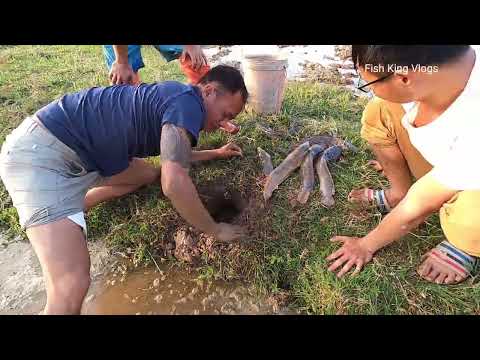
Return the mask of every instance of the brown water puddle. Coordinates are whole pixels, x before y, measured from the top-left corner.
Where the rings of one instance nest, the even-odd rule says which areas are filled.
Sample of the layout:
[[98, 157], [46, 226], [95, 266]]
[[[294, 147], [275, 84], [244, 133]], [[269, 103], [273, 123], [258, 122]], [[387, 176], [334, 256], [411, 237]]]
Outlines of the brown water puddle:
[[237, 280], [229, 282], [218, 280], [209, 281], [199, 280], [196, 272], [188, 272], [183, 269], [170, 269], [166, 266], [162, 266], [159, 271], [156, 267], [139, 269], [122, 276], [118, 274], [94, 281], [83, 305], [82, 314], [98, 314], [117, 315], [121, 314], [154, 315], [174, 314], [189, 315], [214, 314], [275, 314], [274, 308], [265, 301], [254, 295], [253, 291]]

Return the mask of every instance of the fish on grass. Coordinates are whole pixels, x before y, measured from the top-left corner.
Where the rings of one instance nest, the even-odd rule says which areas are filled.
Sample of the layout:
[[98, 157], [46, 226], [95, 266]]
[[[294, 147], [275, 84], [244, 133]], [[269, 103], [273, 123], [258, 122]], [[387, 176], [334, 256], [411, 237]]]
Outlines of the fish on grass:
[[299, 146], [284, 159], [281, 164], [272, 171], [267, 177], [266, 183], [265, 183], [263, 195], [266, 202], [272, 195], [273, 191], [277, 189], [280, 184], [296, 169], [299, 167], [310, 147], [309, 141], [307, 141]]
[[342, 150], [356, 151], [355, 147], [347, 142], [328, 135], [320, 135], [311, 137], [296, 147], [282, 162], [278, 167], [273, 168], [270, 155], [261, 148], [257, 148], [258, 154], [263, 167], [263, 172], [267, 177], [263, 192], [263, 196], [266, 202], [270, 199], [273, 193], [285, 179], [299, 167], [301, 167], [302, 185], [297, 197], [299, 203], [304, 204], [308, 201], [309, 197], [315, 186], [315, 172], [316, 172], [320, 183], [321, 201], [322, 205], [329, 207], [334, 206], [334, 198], [335, 190], [333, 180], [328, 167], [328, 162], [333, 162], [338, 160], [342, 154]]
[[333, 179], [329, 170], [327, 163], [327, 159], [325, 155], [323, 155], [315, 162], [315, 167], [320, 184], [321, 202], [322, 205], [328, 208], [334, 206], [335, 202], [334, 199], [335, 189]]
[[267, 176], [273, 171], [273, 167], [271, 157], [266, 151], [259, 147], [258, 146], [257, 150], [263, 169], [263, 174]]
[[302, 186], [298, 194], [297, 199], [298, 203], [305, 204], [308, 200], [310, 195], [314, 188], [315, 183], [314, 164], [314, 160], [317, 156], [317, 155], [323, 151], [323, 147], [317, 144], [313, 144], [309, 149], [308, 152], [303, 161], [301, 165]]

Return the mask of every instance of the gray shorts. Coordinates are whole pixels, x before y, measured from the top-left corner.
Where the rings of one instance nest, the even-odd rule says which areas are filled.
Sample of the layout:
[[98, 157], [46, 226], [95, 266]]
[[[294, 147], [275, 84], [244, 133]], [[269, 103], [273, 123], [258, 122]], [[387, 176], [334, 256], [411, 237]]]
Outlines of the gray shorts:
[[22, 228], [45, 224], [67, 218], [82, 226], [86, 236], [86, 226], [83, 214], [85, 195], [90, 188], [100, 185], [104, 178], [97, 172], [87, 172], [83, 163], [76, 153], [37, 122], [34, 117], [28, 117], [8, 136], [2, 147], [0, 155], [0, 176], [12, 200], [14, 206], [17, 210]]

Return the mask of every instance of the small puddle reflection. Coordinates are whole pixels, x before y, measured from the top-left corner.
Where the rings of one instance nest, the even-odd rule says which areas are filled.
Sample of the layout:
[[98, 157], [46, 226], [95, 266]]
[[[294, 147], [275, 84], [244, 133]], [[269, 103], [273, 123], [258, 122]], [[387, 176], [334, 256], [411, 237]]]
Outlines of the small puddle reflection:
[[266, 301], [260, 300], [245, 285], [238, 281], [199, 280], [195, 271], [189, 273], [183, 269], [171, 269], [166, 266], [161, 266], [159, 271], [156, 267], [142, 268], [129, 272], [124, 275], [114, 274], [94, 280], [82, 308], [82, 314], [102, 314], [115, 315], [126, 314], [149, 315], [182, 314], [180, 315], [223, 314], [274, 314], [273, 308]]

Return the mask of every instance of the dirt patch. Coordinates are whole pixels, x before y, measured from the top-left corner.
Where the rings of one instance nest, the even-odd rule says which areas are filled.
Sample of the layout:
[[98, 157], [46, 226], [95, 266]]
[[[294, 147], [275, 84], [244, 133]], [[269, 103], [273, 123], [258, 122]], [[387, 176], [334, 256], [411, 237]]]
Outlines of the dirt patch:
[[350, 85], [354, 82], [351, 76], [346, 76], [341, 74], [337, 69], [341, 66], [337, 64], [332, 64], [328, 66], [324, 66], [320, 64], [307, 62], [303, 65], [304, 67], [304, 79], [310, 81], [318, 81], [318, 82], [336, 85]]
[[[35, 314], [40, 312], [44, 307], [46, 300], [46, 295], [41, 268], [37, 257], [31, 245], [28, 241], [17, 239], [0, 248], [0, 314]], [[107, 267], [111, 259], [108, 251], [103, 242], [88, 242], [88, 248], [90, 253], [91, 263], [91, 278], [95, 279], [103, 274]]]
[[45, 296], [43, 280], [40, 265], [32, 248], [29, 242], [18, 240], [9, 243], [0, 250], [0, 313], [6, 313], [13, 310], [20, 310], [28, 304], [36, 300]]
[[210, 60], [211, 62], [215, 62], [222, 58], [223, 57], [228, 55], [231, 53], [231, 49], [228, 48], [230, 47], [224, 47], [220, 46], [219, 49], [218, 53], [214, 54], [211, 58]]
[[352, 54], [352, 50], [351, 45], [335, 45], [334, 50], [335, 52], [335, 56], [339, 57], [341, 60], [345, 60], [351, 58]]
[[[218, 222], [228, 223], [238, 225], [245, 225], [245, 218], [242, 216], [249, 204], [248, 200], [238, 191], [226, 185], [222, 180], [198, 186], [198, 192], [203, 204], [214, 220]], [[193, 228], [188, 226], [180, 226], [173, 235], [174, 247], [170, 245], [168, 252], [179, 260], [192, 264], [198, 263], [203, 255], [209, 258], [213, 257], [217, 253], [230, 248], [233, 244], [218, 243], [212, 236], [197, 231]]]
[[[178, 267], [171, 264], [161, 263], [147, 267], [134, 267], [130, 261], [111, 255], [101, 242], [88, 243], [92, 264], [91, 273], [92, 283], [82, 308], [82, 314], [132, 314], [145, 315], [168, 314], [286, 314], [293, 313], [284, 304], [279, 305], [271, 298], [266, 299], [257, 296], [253, 289], [240, 281], [207, 280], [201, 279], [193, 267]], [[46, 297], [40, 265], [29, 242], [23, 241], [14, 241], [0, 249], [0, 314], [38, 314], [45, 305]]]

